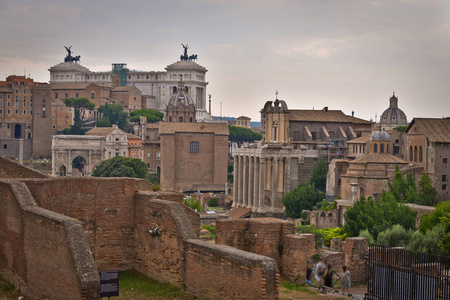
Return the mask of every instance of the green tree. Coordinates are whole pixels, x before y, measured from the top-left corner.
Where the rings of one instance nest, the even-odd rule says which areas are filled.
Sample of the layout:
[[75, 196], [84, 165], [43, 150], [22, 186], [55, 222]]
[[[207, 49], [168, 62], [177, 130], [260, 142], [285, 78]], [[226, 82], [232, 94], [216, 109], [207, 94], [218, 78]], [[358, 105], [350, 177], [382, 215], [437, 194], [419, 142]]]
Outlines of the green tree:
[[328, 165], [325, 159], [320, 159], [314, 168], [313, 168], [310, 180], [310, 182], [315, 188], [317, 190], [324, 192], [326, 188], [326, 182], [328, 169]]
[[406, 132], [407, 128], [407, 126], [399, 126], [392, 129], [402, 132]]
[[435, 204], [438, 202], [436, 189], [434, 187], [431, 179], [428, 175], [428, 174], [424, 173], [424, 175], [423, 173], [419, 182], [419, 193], [422, 203], [419, 204], [421, 204], [430, 206]]
[[72, 125], [71, 126], [70, 130], [64, 130], [64, 134], [80, 135], [84, 135], [86, 133], [85, 132], [82, 128], [82, 121], [81, 116], [80, 109], [84, 108], [87, 109], [92, 110], [95, 108], [95, 104], [90, 101], [89, 99], [85, 98], [66, 98], [64, 101], [65, 105], [69, 107], [73, 107], [74, 109], [74, 124]]
[[303, 210], [312, 210], [313, 206], [320, 202], [325, 198], [325, 194], [321, 192], [316, 192], [312, 186], [308, 183], [304, 183], [292, 191], [286, 194], [282, 200], [285, 210], [287, 217], [292, 218], [300, 218]]
[[403, 175], [399, 169], [398, 165], [396, 165], [395, 168], [395, 173], [393, 183], [388, 183], [389, 192], [393, 195], [398, 202], [403, 202], [403, 198], [405, 197], [407, 189], [407, 184], [403, 176]]
[[148, 172], [146, 164], [142, 160], [135, 158], [117, 156], [101, 162], [92, 173], [92, 176], [97, 177], [124, 177], [145, 178]]
[[251, 142], [258, 141], [262, 139], [262, 135], [251, 130], [247, 128], [245, 128], [234, 126], [229, 126], [229, 141], [234, 142], [240, 145], [245, 142]]
[[435, 255], [443, 255], [444, 252], [439, 245], [444, 235], [444, 227], [441, 225], [437, 225], [430, 230], [425, 234], [418, 231], [413, 233], [409, 243], [406, 247], [406, 249], [412, 251], [425, 253], [429, 253]]
[[147, 118], [147, 122], [154, 123], [161, 121], [164, 117], [164, 114], [158, 111], [150, 109], [141, 109], [139, 110], [135, 110], [131, 112], [130, 113], [130, 121], [133, 122], [139, 122], [141, 116], [145, 116]]
[[405, 230], [400, 224], [396, 224], [389, 228], [384, 231], [379, 233], [377, 240], [377, 245], [389, 247], [404, 247], [409, 244], [413, 231], [411, 230]]
[[391, 193], [383, 191], [380, 199], [375, 203], [371, 197], [367, 200], [363, 198], [355, 203], [352, 207], [348, 209], [344, 215], [345, 221], [346, 222], [344, 227], [350, 236], [358, 236], [361, 230], [368, 230], [375, 240], [378, 238], [378, 234], [396, 224], [400, 225], [407, 230], [415, 228], [415, 221], [416, 212], [407, 206], [402, 204], [398, 204], [394, 197]]
[[96, 126], [99, 127], [111, 127], [111, 126], [110, 122], [108, 118], [102, 117], [104, 118], [99, 119], [96, 123]]
[[423, 215], [421, 219], [421, 222], [419, 227], [419, 231], [424, 234], [436, 226], [440, 225], [441, 224], [442, 225], [443, 218], [447, 216], [450, 216], [450, 201], [444, 201], [446, 202], [441, 202], [437, 204], [436, 209], [435, 211], [428, 215]]
[[110, 124], [117, 124], [120, 129], [124, 130], [128, 123], [127, 118], [128, 120], [128, 113], [123, 111], [124, 107], [120, 104], [104, 104], [106, 105], [101, 105], [98, 109], [99, 112], [102, 113], [102, 118], [105, 118], [109, 120]]

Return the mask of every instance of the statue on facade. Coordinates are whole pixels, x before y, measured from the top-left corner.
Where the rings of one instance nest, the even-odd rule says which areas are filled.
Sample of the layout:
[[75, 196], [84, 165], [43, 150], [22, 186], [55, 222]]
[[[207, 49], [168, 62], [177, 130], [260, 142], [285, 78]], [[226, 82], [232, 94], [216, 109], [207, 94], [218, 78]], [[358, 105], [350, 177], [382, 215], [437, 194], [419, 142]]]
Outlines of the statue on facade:
[[197, 55], [195, 54], [189, 56], [187, 52], [187, 49], [189, 49], [188, 44], [185, 46], [184, 44], [180, 44], [183, 46], [184, 50], [184, 54], [180, 56], [180, 60], [183, 61], [192, 61], [197, 60]]
[[67, 51], [68, 53], [64, 60], [64, 62], [79, 62], [81, 57], [79, 55], [74, 57], [70, 54], [72, 54], [71, 48], [72, 46], [69, 47], [65, 46], [64, 47]]

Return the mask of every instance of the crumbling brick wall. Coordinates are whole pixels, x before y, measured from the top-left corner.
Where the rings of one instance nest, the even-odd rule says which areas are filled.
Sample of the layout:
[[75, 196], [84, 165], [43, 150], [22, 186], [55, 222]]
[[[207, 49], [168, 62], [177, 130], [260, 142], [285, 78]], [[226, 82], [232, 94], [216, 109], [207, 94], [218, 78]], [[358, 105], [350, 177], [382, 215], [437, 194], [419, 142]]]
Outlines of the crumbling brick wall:
[[48, 176], [30, 168], [24, 166], [18, 163], [5, 158], [1, 156], [0, 157], [0, 178], [48, 178]]
[[306, 275], [307, 261], [316, 253], [315, 244], [315, 238], [314, 234], [290, 234], [284, 237], [284, 244], [281, 267], [283, 276], [289, 279], [302, 283], [305, 281]]
[[[159, 280], [185, 285], [188, 291], [196, 295], [218, 299], [278, 299], [278, 269], [276, 263], [273, 259], [238, 250], [234, 248], [222, 245], [215, 245], [199, 240], [181, 204], [155, 198], [153, 194], [139, 193], [136, 202], [136, 270]], [[210, 280], [215, 277], [221, 277], [216, 280]]]
[[366, 266], [367, 262], [364, 256], [367, 251], [368, 253], [368, 239], [361, 237], [354, 237], [352, 238], [347, 238], [345, 241], [345, 265], [349, 268], [351, 275], [351, 280], [357, 282], [362, 282], [366, 280]]
[[80, 223], [73, 219], [51, 211], [38, 207], [28, 189], [23, 183], [15, 181], [10, 182], [0, 181], [0, 273], [26, 293], [36, 298], [65, 299], [98, 299], [99, 277]]

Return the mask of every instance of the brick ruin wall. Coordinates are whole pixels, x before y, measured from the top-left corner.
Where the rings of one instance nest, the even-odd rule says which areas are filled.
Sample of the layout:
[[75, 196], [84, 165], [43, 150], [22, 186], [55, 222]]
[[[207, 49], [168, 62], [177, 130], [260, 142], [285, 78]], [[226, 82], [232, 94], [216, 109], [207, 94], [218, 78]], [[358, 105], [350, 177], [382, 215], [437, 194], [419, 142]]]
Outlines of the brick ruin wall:
[[24, 166], [16, 162], [10, 160], [1, 156], [0, 157], [0, 178], [48, 178], [48, 176], [30, 168]]
[[31, 194], [23, 183], [15, 181], [0, 181], [0, 272], [3, 277], [21, 289], [22, 292], [31, 295], [35, 298], [66, 299], [98, 299], [99, 277], [80, 222], [71, 218], [38, 207]]
[[[21, 286], [25, 293], [38, 298], [44, 296], [55, 299], [97, 299], [99, 286], [98, 271], [116, 269], [122, 270], [135, 269], [158, 280], [186, 286], [189, 291], [199, 296], [223, 299], [233, 295], [238, 299], [276, 299], [278, 295], [278, 270], [276, 262], [272, 259], [220, 245], [213, 245], [199, 240], [194, 228], [200, 225], [199, 216], [180, 203], [179, 195], [172, 193], [142, 191], [150, 188], [149, 182], [137, 179], [69, 178], [51, 179], [27, 179], [12, 182], [23, 187], [29, 200], [34, 206], [30, 216], [18, 208], [16, 195], [8, 190], [8, 184], [1, 185], [0, 218], [0, 265], [4, 277]], [[209, 274], [208, 279], [220, 273], [221, 279], [212, 284], [210, 280], [198, 280], [192, 277], [200, 277]], [[14, 223], [9, 219], [26, 221], [26, 226], [14, 229]], [[162, 229], [160, 236], [151, 234], [151, 229]]]
[[[149, 276], [164, 281], [168, 281], [179, 285], [184, 284], [188, 291], [196, 295], [218, 299], [278, 299], [278, 269], [276, 263], [273, 259], [250, 253], [226, 246], [212, 244], [199, 240], [181, 204], [154, 198], [150, 193], [139, 193], [136, 202], [136, 269]], [[220, 280], [210, 280], [216, 276], [220, 276]]]
[[[280, 270], [281, 276], [301, 283], [305, 281], [306, 271], [306, 263], [313, 255], [317, 253], [315, 246], [315, 238], [313, 234], [294, 234], [295, 230], [293, 222], [276, 219], [267, 218], [265, 219], [259, 219], [221, 220], [216, 222], [216, 243], [231, 246], [243, 250], [252, 252], [273, 258], [277, 263]], [[348, 266], [352, 275], [352, 281], [365, 281], [366, 271], [366, 262], [364, 255], [368, 250], [368, 240], [365, 238], [347, 238], [346, 242], [333, 240], [334, 251], [326, 250], [319, 251], [326, 262], [331, 264], [333, 270], [340, 274], [344, 264]]]

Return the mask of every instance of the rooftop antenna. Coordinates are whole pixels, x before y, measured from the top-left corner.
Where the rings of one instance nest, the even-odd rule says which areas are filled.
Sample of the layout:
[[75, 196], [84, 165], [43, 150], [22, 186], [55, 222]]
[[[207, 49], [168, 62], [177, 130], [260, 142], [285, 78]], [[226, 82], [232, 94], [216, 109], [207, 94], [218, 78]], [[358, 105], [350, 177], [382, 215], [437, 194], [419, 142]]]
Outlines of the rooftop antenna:
[[222, 102], [220, 102], [220, 119], [222, 122]]
[[278, 91], [277, 89], [275, 93], [276, 95], [276, 99], [278, 99]]

